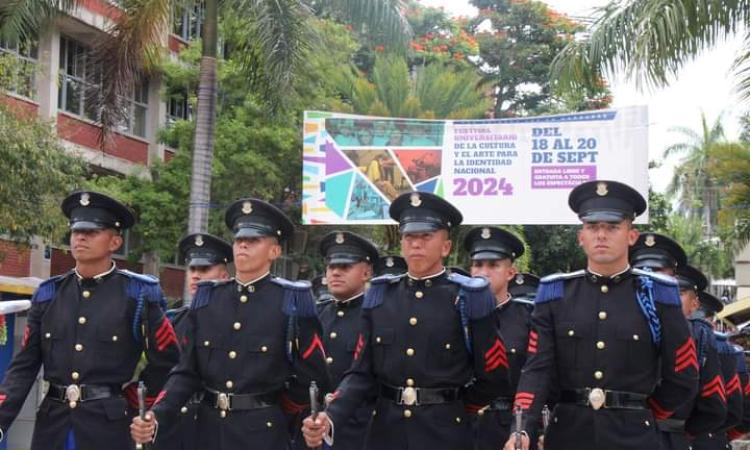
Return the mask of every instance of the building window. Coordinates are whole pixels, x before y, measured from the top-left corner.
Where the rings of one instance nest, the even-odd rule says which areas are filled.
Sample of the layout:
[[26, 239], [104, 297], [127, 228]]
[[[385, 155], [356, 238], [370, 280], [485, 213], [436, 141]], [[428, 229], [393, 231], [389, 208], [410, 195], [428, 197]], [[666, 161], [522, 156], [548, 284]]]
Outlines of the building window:
[[[60, 48], [60, 90], [58, 98], [58, 108], [69, 113], [80, 116], [93, 121], [98, 121], [100, 116], [96, 104], [96, 98], [92, 96], [97, 90], [101, 83], [101, 74], [91, 63], [90, 49], [77, 41], [62, 36]], [[117, 127], [119, 131], [142, 137], [146, 136], [146, 121], [148, 109], [148, 81], [144, 79], [135, 85], [127, 97], [122, 99], [127, 112], [127, 119]]]
[[18, 95], [35, 100], [37, 96], [36, 83], [36, 75], [38, 63], [38, 44], [35, 39], [25, 40], [12, 39], [0, 37], [0, 85], [4, 89]]
[[166, 104], [166, 121], [168, 126], [180, 120], [190, 120], [193, 114], [192, 107], [189, 102], [187, 92], [187, 90], [181, 90], [178, 92], [173, 92], [169, 94]]
[[173, 9], [173, 22], [172, 33], [177, 36], [186, 41], [190, 41], [201, 37], [204, 18], [205, 4], [201, 1], [199, 2], [187, 2], [181, 5], [175, 5]]

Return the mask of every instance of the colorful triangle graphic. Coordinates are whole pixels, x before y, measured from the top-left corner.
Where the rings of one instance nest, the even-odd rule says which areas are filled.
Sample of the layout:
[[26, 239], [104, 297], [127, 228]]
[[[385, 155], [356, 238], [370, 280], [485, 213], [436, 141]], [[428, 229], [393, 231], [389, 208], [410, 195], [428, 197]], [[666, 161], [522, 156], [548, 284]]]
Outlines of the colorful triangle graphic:
[[341, 217], [345, 217], [346, 210], [346, 206], [353, 177], [353, 171], [348, 171], [348, 172], [326, 179], [325, 184], [325, 203], [328, 208]]

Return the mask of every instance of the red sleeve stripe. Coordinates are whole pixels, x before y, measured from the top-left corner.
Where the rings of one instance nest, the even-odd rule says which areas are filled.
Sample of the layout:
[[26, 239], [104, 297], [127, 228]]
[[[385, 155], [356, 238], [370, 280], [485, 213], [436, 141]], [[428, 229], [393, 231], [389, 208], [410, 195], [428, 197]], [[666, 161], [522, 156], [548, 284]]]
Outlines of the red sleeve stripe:
[[166, 389], [159, 392], [159, 393], [154, 400], [153, 405], [154, 406], [155, 406], [163, 400], [167, 393]]
[[740, 439], [745, 433], [742, 432], [733, 427], [727, 431], [727, 436], [729, 441]]
[[697, 372], [699, 369], [697, 358], [696, 349], [694, 341], [690, 336], [685, 343], [675, 351], [675, 372], [680, 372], [690, 367], [694, 367]]
[[358, 360], [364, 348], [365, 344], [364, 339], [362, 333], [359, 333], [355, 349], [354, 357], [353, 355], [354, 360]]
[[514, 405], [520, 407], [525, 410], [530, 408], [534, 400], [535, 394], [527, 392], [518, 392], [515, 397]]
[[653, 398], [649, 398], [647, 402], [653, 413], [655, 418], [658, 420], [663, 420], [668, 418], [674, 413], [665, 409]]
[[485, 372], [490, 372], [501, 366], [508, 368], [508, 361], [505, 347], [502, 343], [499, 338], [496, 338], [495, 342], [491, 348], [485, 354]]
[[25, 348], [27, 345], [30, 338], [31, 328], [27, 325], [25, 328], [22, 341], [22, 348]]
[[535, 353], [537, 352], [538, 342], [538, 336], [537, 332], [532, 330], [529, 334], [529, 338], [527, 350], [528, 353]]
[[741, 390], [741, 385], [740, 380], [738, 374], [735, 373], [734, 375], [726, 385], [726, 395], [728, 396], [732, 395], [736, 392], [740, 392]]
[[168, 319], [164, 316], [162, 323], [156, 333], [157, 350], [161, 352], [170, 346], [170, 345], [177, 344], [177, 338], [175, 333]]
[[746, 396], [750, 396], [750, 381], [749, 381], [744, 388], [744, 395]]
[[481, 405], [471, 404], [466, 404], [465, 407], [465, 411], [470, 414], [476, 414], [485, 407]]
[[0, 393], [0, 405], [2, 405], [7, 398], [7, 395], [3, 393]]
[[716, 375], [711, 381], [704, 385], [701, 392], [701, 396], [707, 398], [715, 394], [719, 396], [724, 403], [726, 403], [726, 395], [724, 387], [722, 378], [720, 375]]
[[308, 404], [300, 404], [293, 401], [284, 393], [281, 397], [281, 407], [283, 411], [289, 414], [298, 414], [304, 411]]
[[130, 383], [123, 391], [124, 395], [129, 406], [133, 409], [138, 409], [138, 405], [137, 390], [136, 384]]
[[325, 360], [325, 351], [321, 340], [317, 333], [315, 333], [312, 340], [310, 344], [303, 354], [302, 353], [302, 358], [305, 360], [309, 358], [313, 353], [315, 349], [319, 349]]

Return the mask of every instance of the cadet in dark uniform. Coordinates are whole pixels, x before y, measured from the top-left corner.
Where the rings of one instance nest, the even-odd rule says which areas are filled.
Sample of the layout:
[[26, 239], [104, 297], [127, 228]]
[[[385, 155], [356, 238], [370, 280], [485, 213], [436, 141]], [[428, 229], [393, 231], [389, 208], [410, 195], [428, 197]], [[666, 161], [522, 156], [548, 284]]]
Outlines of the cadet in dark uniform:
[[[180, 259], [187, 268], [189, 295], [194, 296], [197, 290], [199, 282], [211, 280], [226, 280], [230, 277], [227, 266], [232, 260], [232, 246], [223, 240], [210, 234], [198, 233], [185, 236], [178, 244]], [[170, 416], [168, 420], [162, 424], [155, 443], [156, 450], [190, 450], [197, 449], [197, 418], [200, 396], [196, 395], [180, 408], [178, 417]], [[175, 330], [180, 345], [186, 345], [188, 341], [187, 333], [189, 321], [187, 319], [191, 306], [184, 305], [179, 308], [167, 311], [167, 315], [170, 319]], [[131, 395], [130, 400], [131, 406], [137, 407], [137, 397], [133, 398], [134, 392], [130, 391]]]
[[[197, 392], [204, 391], [198, 415], [198, 447], [202, 450], [263, 449], [274, 450], [286, 448], [290, 440], [285, 413], [297, 414], [309, 404], [308, 386], [315, 380], [323, 390], [328, 387], [324, 349], [309, 282], [292, 282], [271, 276], [269, 271], [272, 264], [281, 254], [280, 243], [292, 235], [294, 226], [281, 211], [268, 203], [255, 199], [242, 199], [230, 206], [225, 215], [226, 224], [235, 234], [233, 249], [236, 278], [226, 281], [200, 282], [189, 313], [187, 339], [179, 365], [173, 371], [151, 414], [161, 421], [166, 414], [174, 414]], [[154, 421], [135, 418], [131, 427], [133, 438], [139, 442], [149, 441], [155, 432]]]
[[78, 192], [67, 197], [62, 204], [63, 213], [69, 220], [71, 233], [70, 248], [76, 263], [75, 269], [43, 282], [34, 294], [21, 349], [14, 358], [0, 387], [0, 431], [7, 431], [22, 406], [40, 368], [44, 368], [44, 378], [49, 384], [49, 390], [38, 410], [31, 446], [32, 450], [132, 450], [133, 444], [129, 437], [127, 403], [122, 394], [122, 386], [132, 379], [141, 356], [145, 349], [147, 365], [140, 375], [153, 398], [161, 388], [169, 371], [177, 363], [179, 352], [174, 332], [163, 312], [164, 300], [157, 278], [117, 269], [111, 256], [122, 244], [122, 232], [134, 224], [134, 217], [126, 207], [110, 197], [93, 192]]
[[695, 342], [699, 366], [699, 391], [693, 399], [681, 407], [669, 418], [656, 421], [662, 437], [662, 450], [690, 450], [692, 437], [702, 435], [713, 431], [722, 425], [727, 415], [727, 408], [720, 362], [712, 326], [701, 317], [695, 316], [700, 306], [697, 294], [705, 288], [707, 281], [703, 274], [687, 266], [687, 257], [681, 246], [669, 237], [655, 233], [646, 233], [640, 235], [635, 245], [631, 248], [630, 255], [631, 264], [638, 269], [651, 270], [673, 276], [677, 273], [683, 314], [688, 320], [693, 338]]
[[504, 392], [487, 407], [479, 410], [475, 426], [475, 448], [482, 450], [499, 450], [509, 438], [513, 416], [513, 399], [522, 368], [526, 360], [532, 307], [526, 302], [516, 302], [509, 292], [509, 284], [518, 274], [513, 262], [525, 252], [523, 242], [512, 233], [496, 227], [478, 227], [473, 229], [464, 237], [464, 246], [471, 259], [471, 275], [488, 278], [496, 302], [495, 317], [507, 347], [511, 378], [511, 384], [508, 391]]
[[[710, 432], [697, 436], [692, 443], [692, 448], [696, 450], [723, 450], [731, 448], [729, 441], [730, 431], [743, 423], [744, 407], [744, 399], [742, 383], [739, 372], [744, 366], [744, 355], [742, 351], [735, 348], [728, 340], [726, 334], [714, 331], [717, 344], [727, 403], [727, 417], [721, 425]], [[698, 280], [693, 288], [698, 291], [697, 298], [700, 304], [700, 309], [694, 314], [711, 322], [714, 315], [723, 309], [723, 303], [715, 297], [701, 289], [707, 287], [708, 281], [704, 275], [696, 268], [689, 266], [677, 272], [678, 279], [685, 285], [692, 280]]]
[[392, 274], [399, 275], [407, 272], [407, 267], [406, 262], [403, 257], [394, 255], [388, 255], [386, 256], [381, 256], [375, 266], [375, 276], [380, 276], [388, 274]]
[[533, 301], [536, 295], [540, 281], [540, 278], [535, 274], [526, 272], [522, 272], [515, 275], [509, 284], [508, 290], [512, 297], [517, 301], [529, 302], [529, 306], [533, 306]]
[[495, 303], [487, 281], [446, 273], [442, 260], [450, 254], [449, 230], [460, 224], [462, 217], [457, 209], [441, 198], [431, 194], [414, 192], [401, 195], [390, 205], [390, 216], [400, 223], [402, 251], [408, 265], [408, 274], [383, 276], [372, 280], [363, 305], [363, 324], [355, 346], [354, 363], [335, 392], [326, 412], [319, 415], [317, 421], [306, 417], [303, 428], [307, 444], [313, 448], [323, 441], [335, 444], [339, 430], [374, 391], [379, 393], [367, 443], [368, 450], [428, 449], [433, 450], [468, 450], [472, 448], [472, 434], [466, 408], [478, 410], [508, 389], [508, 358], [493, 315]]
[[[639, 237], [631, 221], [646, 210], [646, 202], [638, 192], [626, 185], [612, 181], [593, 181], [579, 185], [570, 194], [569, 205], [584, 223], [577, 237], [588, 259], [588, 269], [573, 273], [554, 275], [543, 279], [535, 301], [530, 340], [529, 356], [518, 386], [515, 403], [526, 411], [525, 423], [528, 430], [538, 423], [541, 409], [551, 388], [559, 388], [560, 397], [545, 437], [545, 449], [608, 450], [635, 450], [659, 448], [660, 442], [654, 419], [668, 419], [683, 404], [693, 398], [697, 390], [698, 366], [695, 344], [681, 310], [678, 288], [674, 278], [630, 268], [628, 261], [628, 249]], [[513, 449], [516, 437], [512, 435], [505, 448]], [[529, 440], [524, 435], [522, 448], [527, 449]]]
[[[361, 236], [348, 232], [332, 232], [324, 237], [320, 245], [320, 253], [325, 258], [327, 283], [332, 299], [326, 303], [320, 304], [318, 313], [324, 330], [324, 344], [327, 351], [327, 358], [332, 387], [337, 386], [352, 363], [361, 324], [361, 311], [366, 285], [372, 275], [373, 262], [378, 261], [378, 250], [373, 244]], [[336, 450], [363, 450], [369, 423], [372, 416], [373, 406], [370, 401], [359, 409], [337, 431], [336, 441], [332, 448]]]

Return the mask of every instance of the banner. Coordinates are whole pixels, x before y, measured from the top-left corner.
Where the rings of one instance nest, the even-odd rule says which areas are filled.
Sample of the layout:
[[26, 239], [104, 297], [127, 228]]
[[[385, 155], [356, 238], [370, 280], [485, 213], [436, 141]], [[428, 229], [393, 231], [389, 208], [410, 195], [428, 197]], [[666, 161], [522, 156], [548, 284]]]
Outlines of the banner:
[[[648, 128], [646, 107], [623, 108], [562, 115], [492, 120], [465, 120], [445, 121], [381, 118], [312, 111], [305, 113], [303, 159], [303, 224], [379, 224], [394, 223], [388, 216], [389, 203], [403, 192], [420, 191], [434, 193], [453, 203], [463, 214], [466, 224], [574, 224], [580, 222], [567, 205], [569, 191], [582, 182], [597, 179], [608, 179], [627, 183], [648, 197]], [[644, 214], [638, 222], [648, 219]]]

